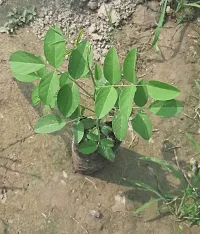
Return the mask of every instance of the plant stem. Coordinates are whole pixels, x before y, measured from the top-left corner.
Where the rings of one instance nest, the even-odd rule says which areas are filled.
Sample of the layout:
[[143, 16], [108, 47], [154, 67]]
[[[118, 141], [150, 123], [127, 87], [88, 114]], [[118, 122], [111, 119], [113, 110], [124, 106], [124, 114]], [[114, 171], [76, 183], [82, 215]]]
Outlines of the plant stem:
[[81, 105], [80, 106], [82, 107], [94, 113], [95, 113], [95, 111], [85, 106]]
[[99, 119], [97, 119], [96, 124], [98, 132], [98, 138], [99, 144], [101, 139], [100, 136], [100, 130], [99, 123]]
[[71, 80], [82, 90], [93, 100], [95, 100], [93, 96], [86, 90], [76, 81], [70, 77], [68, 78]]

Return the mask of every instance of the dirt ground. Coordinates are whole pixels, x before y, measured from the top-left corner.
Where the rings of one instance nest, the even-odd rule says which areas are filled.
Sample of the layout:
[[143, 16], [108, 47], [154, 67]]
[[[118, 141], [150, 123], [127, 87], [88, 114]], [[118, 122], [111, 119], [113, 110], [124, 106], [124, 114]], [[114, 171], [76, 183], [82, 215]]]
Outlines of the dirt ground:
[[[133, 211], [154, 196], [150, 193], [134, 188], [125, 182], [123, 178], [137, 179], [155, 186], [156, 182], [149, 172], [145, 163], [138, 163], [139, 156], [152, 156], [167, 160], [175, 164], [173, 152], [163, 150], [164, 141], [168, 140], [171, 144], [181, 147], [177, 153], [182, 164], [189, 161], [195, 151], [184, 135], [185, 129], [195, 134], [196, 140], [200, 143], [199, 126], [194, 126], [194, 120], [185, 116], [195, 117], [194, 109], [198, 105], [197, 92], [193, 81], [199, 78], [200, 72], [200, 49], [197, 38], [200, 32], [200, 19], [190, 23], [177, 26], [172, 20], [167, 23], [159, 42], [161, 53], [157, 53], [150, 46], [150, 40], [153, 32], [152, 23], [156, 14], [145, 6], [139, 5], [130, 22], [115, 32], [115, 44], [122, 58], [131, 47], [137, 47], [139, 52], [138, 59], [138, 76], [147, 79], [155, 79], [173, 84], [181, 90], [180, 100], [184, 103], [184, 113], [171, 119], [163, 119], [151, 116], [155, 130], [149, 143], [137, 137], [132, 147], [128, 149], [128, 144], [123, 144], [117, 153], [117, 160], [93, 176], [85, 176], [74, 173], [71, 160], [71, 130], [67, 128], [63, 132], [51, 135], [38, 135], [34, 133], [33, 127], [38, 117], [42, 114], [40, 109], [34, 108], [30, 105], [31, 85], [22, 84], [13, 79], [9, 67], [8, 60], [11, 53], [17, 50], [26, 50], [38, 54], [42, 54], [42, 44], [27, 28], [20, 30], [16, 36], [10, 37], [4, 34], [0, 34], [0, 133], [1, 137], [0, 144], [0, 218], [1, 222], [0, 233], [5, 234], [109, 234], [139, 234], [143, 233], [154, 234], [176, 234], [179, 226], [171, 216], [159, 216], [156, 210], [156, 205], [149, 208], [140, 216], [134, 216]], [[153, 168], [163, 185], [170, 177], [158, 167]], [[199, 234], [199, 229], [195, 227], [190, 229], [183, 225], [185, 234]], [[92, 216], [93, 210], [100, 211], [102, 217], [98, 218]], [[172, 186], [176, 182], [172, 180]], [[127, 141], [131, 140], [129, 135]]]

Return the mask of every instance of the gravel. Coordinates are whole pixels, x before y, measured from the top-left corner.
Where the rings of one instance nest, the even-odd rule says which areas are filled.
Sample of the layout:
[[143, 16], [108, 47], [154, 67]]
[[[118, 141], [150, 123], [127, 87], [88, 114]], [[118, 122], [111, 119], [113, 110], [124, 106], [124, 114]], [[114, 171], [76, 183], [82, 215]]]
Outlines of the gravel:
[[65, 35], [69, 30], [70, 41], [74, 43], [78, 30], [83, 29], [84, 31], [84, 38], [89, 40], [93, 47], [95, 60], [100, 60], [103, 55], [104, 57], [108, 50], [113, 44], [113, 30], [120, 27], [123, 20], [123, 25], [133, 13], [139, 0], [115, 0], [111, 1], [107, 0], [57, 0], [49, 3], [47, 7], [43, 7], [40, 11], [38, 17], [31, 25], [32, 31], [41, 39], [43, 39], [49, 27], [55, 25], [61, 28]]

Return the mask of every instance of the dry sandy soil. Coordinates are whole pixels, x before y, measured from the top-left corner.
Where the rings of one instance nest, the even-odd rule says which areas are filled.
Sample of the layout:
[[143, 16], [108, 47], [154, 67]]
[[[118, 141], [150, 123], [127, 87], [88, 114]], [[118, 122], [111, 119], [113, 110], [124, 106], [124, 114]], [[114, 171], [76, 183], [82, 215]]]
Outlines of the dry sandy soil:
[[[16, 82], [12, 77], [8, 62], [10, 54], [17, 50], [26, 50], [38, 54], [42, 54], [42, 43], [26, 28], [18, 32], [16, 36], [10, 37], [4, 34], [0, 35], [0, 147], [0, 218], [1, 222], [0, 233], [7, 234], [114, 234], [176, 234], [179, 226], [171, 216], [159, 216], [156, 210], [156, 205], [148, 209], [140, 216], [135, 216], [132, 211], [154, 196], [149, 193], [132, 187], [122, 179], [126, 178], [141, 180], [153, 186], [157, 183], [148, 170], [147, 164], [137, 162], [140, 156], [152, 156], [169, 161], [174, 164], [174, 156], [173, 151], [162, 150], [166, 139], [171, 144], [181, 147], [178, 152], [181, 165], [188, 161], [195, 153], [194, 149], [185, 137], [184, 131], [187, 130], [195, 134], [196, 140], [200, 142], [199, 126], [194, 126], [194, 110], [199, 101], [194, 97], [198, 95], [193, 81], [200, 77], [200, 48], [196, 39], [200, 32], [200, 21], [197, 20], [191, 23], [177, 26], [172, 21], [168, 22], [162, 33], [159, 44], [162, 53], [158, 54], [150, 46], [153, 29], [151, 24], [156, 14], [145, 6], [139, 5], [130, 22], [115, 32], [115, 44], [122, 58], [131, 47], [138, 47], [139, 52], [138, 59], [138, 75], [147, 79], [156, 79], [176, 85], [181, 91], [180, 99], [184, 104], [184, 113], [172, 119], [162, 119], [151, 116], [155, 130], [152, 138], [148, 143], [137, 137], [130, 149], [125, 143], [118, 151], [116, 161], [91, 177], [75, 174], [72, 167], [71, 156], [71, 135], [70, 128], [65, 129], [62, 133], [51, 135], [38, 135], [34, 133], [33, 127], [38, 117], [42, 114], [42, 110], [33, 108], [30, 103], [31, 91], [31, 85], [27, 85]], [[154, 170], [163, 186], [163, 188], [169, 179], [172, 187], [175, 182], [164, 172], [160, 168], [153, 165]], [[195, 227], [190, 229], [184, 225], [184, 234], [199, 234], [199, 229]], [[93, 210], [101, 211], [101, 218], [96, 218], [91, 215]], [[193, 118], [188, 118], [185, 114]]]

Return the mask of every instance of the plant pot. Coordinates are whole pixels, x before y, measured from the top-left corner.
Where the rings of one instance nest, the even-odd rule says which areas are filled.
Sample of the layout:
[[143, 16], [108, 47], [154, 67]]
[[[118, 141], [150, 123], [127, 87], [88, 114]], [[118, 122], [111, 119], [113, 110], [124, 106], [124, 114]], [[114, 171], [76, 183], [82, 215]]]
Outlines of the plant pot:
[[[97, 152], [91, 153], [93, 154], [85, 155], [83, 154], [78, 151], [78, 145], [74, 143], [74, 139], [73, 141], [72, 144], [72, 156], [73, 164], [75, 171], [79, 173], [88, 175], [98, 171], [110, 163], [110, 161], [101, 155]], [[114, 153], [118, 149], [121, 143], [121, 142], [116, 139], [115, 138], [115, 143], [113, 149]]]

